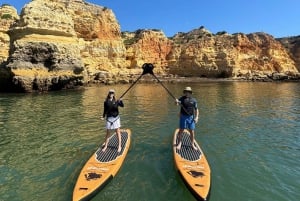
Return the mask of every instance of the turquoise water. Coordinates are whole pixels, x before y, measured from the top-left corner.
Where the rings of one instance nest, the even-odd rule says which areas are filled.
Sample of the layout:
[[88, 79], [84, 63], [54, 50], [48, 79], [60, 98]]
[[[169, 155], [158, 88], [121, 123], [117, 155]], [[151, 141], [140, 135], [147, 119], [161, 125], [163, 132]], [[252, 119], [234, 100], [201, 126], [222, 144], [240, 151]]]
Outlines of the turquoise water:
[[[167, 88], [176, 96], [180, 96], [183, 88], [188, 85], [192, 87], [200, 108], [200, 120], [196, 127], [196, 138], [206, 155], [211, 167], [212, 175], [211, 201], [299, 201], [300, 194], [300, 83], [262, 83], [240, 82], [201, 82], [199, 83], [186, 83], [166, 84]], [[71, 200], [73, 188], [81, 168], [90, 156], [104, 140], [105, 134], [104, 123], [100, 118], [104, 99], [110, 86], [98, 86], [79, 91], [64, 91], [45, 94], [0, 94], [0, 201], [62, 201]], [[142, 84], [138, 83], [124, 98], [125, 107], [120, 109], [122, 127], [132, 129], [132, 143], [124, 164], [115, 178], [91, 200], [96, 201], [147, 201], [158, 200], [191, 201], [195, 199], [185, 186], [175, 169], [173, 161], [172, 144], [173, 133], [178, 124], [178, 107], [174, 105], [173, 100], [159, 84]], [[113, 86], [120, 95], [130, 86], [128, 85]]]

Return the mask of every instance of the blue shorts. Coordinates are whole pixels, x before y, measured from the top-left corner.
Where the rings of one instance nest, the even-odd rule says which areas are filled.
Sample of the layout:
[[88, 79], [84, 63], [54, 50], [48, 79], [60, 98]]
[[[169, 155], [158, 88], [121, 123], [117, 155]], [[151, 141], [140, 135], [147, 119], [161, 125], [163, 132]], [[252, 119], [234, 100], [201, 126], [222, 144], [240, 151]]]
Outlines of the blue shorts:
[[194, 130], [195, 128], [195, 123], [194, 118], [193, 116], [183, 115], [181, 113], [180, 118], [180, 123], [179, 125], [180, 129], [189, 129]]

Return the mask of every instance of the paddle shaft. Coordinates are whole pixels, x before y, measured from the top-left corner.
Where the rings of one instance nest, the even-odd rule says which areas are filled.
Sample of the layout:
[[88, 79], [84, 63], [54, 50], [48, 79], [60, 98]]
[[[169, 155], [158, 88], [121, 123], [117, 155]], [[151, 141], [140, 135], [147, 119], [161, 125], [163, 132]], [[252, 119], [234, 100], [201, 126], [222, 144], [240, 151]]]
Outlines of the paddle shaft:
[[156, 75], [152, 74], [154, 77], [161, 85], [168, 93], [168, 94], [176, 100], [177, 98], [169, 91], [157, 77]]
[[[132, 84], [120, 97], [119, 99], [120, 99], [125, 96], [126, 93], [140, 80], [143, 75], [147, 74], [151, 74], [160, 84], [168, 93], [174, 100], [178, 100], [177, 99], [164, 85], [153, 72], [153, 70], [154, 66], [150, 63], [145, 63], [144, 65], [143, 63], [142, 69], [143, 67], [143, 72]], [[189, 113], [184, 106], [180, 103], [181, 106], [186, 113], [189, 114]]]
[[[168, 93], [168, 94], [176, 100], [178, 99], [168, 90], [169, 89], [165, 87], [162, 82], [158, 79], [156, 75], [155, 76], [153, 72], [152, 74], [153, 76], [161, 85]], [[189, 114], [189, 113], [184, 106], [180, 103], [181, 106], [186, 113]]]
[[144, 74], [142, 74], [136, 79], [138, 80], [135, 80], [129, 88], [121, 95], [119, 99], [120, 99], [125, 96], [126, 93], [133, 87]]
[[152, 74], [153, 76], [153, 68], [154, 68], [153, 64], [149, 63], [144, 63], [142, 67], [143, 68], [143, 72], [142, 73], [132, 84], [120, 97], [120, 99], [134, 86], [143, 75], [148, 74]]

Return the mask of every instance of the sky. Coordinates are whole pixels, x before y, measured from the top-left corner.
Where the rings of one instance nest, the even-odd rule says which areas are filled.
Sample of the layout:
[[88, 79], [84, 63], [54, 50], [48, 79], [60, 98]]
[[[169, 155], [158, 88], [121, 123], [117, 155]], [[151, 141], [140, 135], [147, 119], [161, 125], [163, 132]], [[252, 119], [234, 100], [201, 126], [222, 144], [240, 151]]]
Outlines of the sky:
[[[162, 30], [168, 38], [179, 32], [188, 32], [203, 26], [209, 31], [213, 33], [224, 31], [230, 34], [241, 32], [247, 34], [257, 32], [265, 32], [277, 38], [283, 37], [300, 36], [300, 11], [299, 13], [300, 4], [300, 0], [220, 0], [150, 0], [146, 1], [140, 0], [87, 0], [87, 2], [110, 8], [114, 13], [121, 27], [121, 31], [135, 31], [138, 29], [157, 29]], [[17, 9], [19, 13], [23, 6], [32, 0], [0, 0], [0, 5], [4, 4], [8, 4], [13, 6]]]

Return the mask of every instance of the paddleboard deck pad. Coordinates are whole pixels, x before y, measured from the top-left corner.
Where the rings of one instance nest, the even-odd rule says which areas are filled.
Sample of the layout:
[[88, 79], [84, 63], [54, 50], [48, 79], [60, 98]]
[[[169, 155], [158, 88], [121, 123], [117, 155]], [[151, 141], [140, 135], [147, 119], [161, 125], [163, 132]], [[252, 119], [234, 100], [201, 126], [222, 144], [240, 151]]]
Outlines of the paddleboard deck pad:
[[82, 201], [89, 200], [110, 181], [117, 173], [123, 163], [129, 149], [131, 138], [131, 131], [128, 129], [124, 130], [121, 130], [121, 142], [122, 148], [120, 152], [118, 152], [118, 138], [116, 134], [114, 134], [109, 138], [108, 143], [107, 149], [104, 151], [102, 151], [102, 146], [99, 147], [95, 153], [91, 156], [82, 169], [77, 179], [77, 181], [73, 191], [73, 201]]
[[210, 167], [207, 160], [198, 143], [195, 140], [196, 151], [192, 146], [189, 132], [186, 130], [183, 131], [182, 136], [182, 145], [180, 149], [175, 148], [178, 143], [178, 133], [179, 129], [176, 129], [174, 134], [173, 141], [173, 152], [175, 165], [178, 171], [184, 182], [188, 188], [197, 200], [208, 200], [209, 196], [211, 180], [211, 174]]

